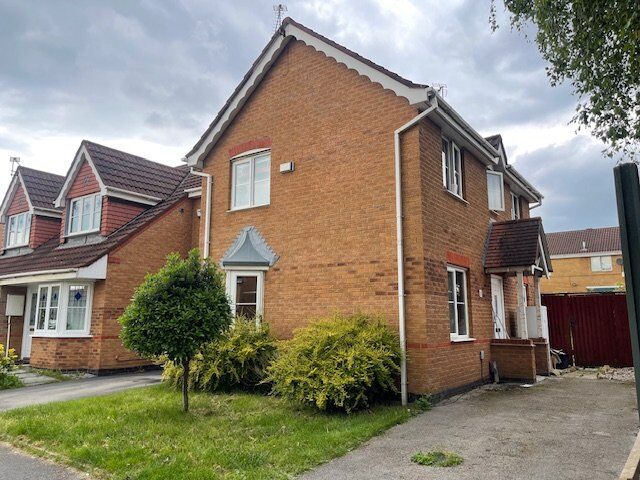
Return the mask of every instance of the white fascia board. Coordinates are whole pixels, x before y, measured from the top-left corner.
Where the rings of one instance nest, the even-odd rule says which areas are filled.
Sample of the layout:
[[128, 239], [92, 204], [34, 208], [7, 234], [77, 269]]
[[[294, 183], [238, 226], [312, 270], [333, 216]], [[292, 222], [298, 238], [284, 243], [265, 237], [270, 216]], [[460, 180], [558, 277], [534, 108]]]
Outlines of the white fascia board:
[[367, 77], [372, 81], [379, 83], [385, 88], [391, 90], [399, 96], [406, 97], [410, 104], [419, 104], [427, 101], [431, 89], [422, 87], [416, 88], [409, 87], [378, 70], [334, 47], [321, 39], [306, 32], [292, 24], [287, 24], [283, 35], [276, 37], [258, 60], [251, 74], [242, 87], [230, 101], [228, 105], [197, 150], [186, 157], [187, 164], [191, 167], [197, 167], [206, 154], [213, 146], [224, 130], [257, 86], [289, 42], [293, 39], [299, 40], [339, 62]]
[[622, 255], [622, 251], [605, 251], [601, 252], [583, 252], [575, 254], [566, 254], [550, 255], [551, 260], [558, 259], [583, 258], [587, 258], [603, 256], [618, 256]]
[[34, 208], [33, 214], [39, 216], [49, 217], [59, 219], [62, 217], [62, 212], [58, 210], [39, 208]]
[[87, 267], [42, 271], [19, 273], [5, 275], [0, 277], [0, 286], [19, 285], [37, 283], [47, 283], [65, 280], [101, 280], [106, 279], [108, 255], [106, 255]]
[[156, 197], [147, 195], [134, 192], [127, 191], [119, 188], [113, 187], [106, 187], [102, 192], [103, 195], [118, 198], [136, 203], [140, 203], [153, 206], [159, 203], [163, 199]]
[[188, 198], [194, 198], [201, 197], [202, 195], [202, 188], [200, 187], [195, 187], [197, 188], [185, 189], [184, 192], [188, 194]]
[[83, 160], [86, 160], [89, 164], [99, 184], [102, 194], [104, 194], [106, 188], [85, 146], [82, 145], [75, 157], [70, 170], [66, 178], [59, 195], [54, 202], [55, 207], [64, 207], [65, 205], [66, 196], [78, 172]]
[[536, 190], [531, 188], [527, 185], [523, 183], [516, 177], [512, 173], [509, 168], [505, 168], [504, 172], [510, 186], [515, 185], [521, 192], [514, 192], [526, 197], [529, 202], [540, 202], [544, 197]]
[[445, 121], [453, 126], [474, 145], [476, 150], [494, 165], [499, 164], [499, 152], [481, 135], [470, 125], [465, 121], [459, 113], [438, 94], [434, 90], [435, 96], [435, 100], [438, 105], [437, 111]]
[[0, 223], [6, 223], [6, 217], [5, 213], [14, 198], [15, 194], [16, 185], [19, 180], [18, 176], [19, 175], [15, 174], [12, 179], [6, 193], [2, 203], [0, 207]]

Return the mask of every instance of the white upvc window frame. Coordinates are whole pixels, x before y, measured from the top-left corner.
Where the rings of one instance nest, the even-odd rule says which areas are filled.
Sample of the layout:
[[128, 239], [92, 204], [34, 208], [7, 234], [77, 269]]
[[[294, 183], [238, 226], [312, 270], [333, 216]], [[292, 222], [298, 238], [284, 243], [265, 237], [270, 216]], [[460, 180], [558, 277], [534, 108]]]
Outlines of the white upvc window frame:
[[[36, 320], [34, 328], [33, 337], [74, 338], [90, 337], [92, 304], [93, 298], [93, 283], [84, 281], [70, 281], [68, 282], [41, 284], [36, 287], [37, 296], [36, 313]], [[71, 286], [81, 286], [86, 287], [87, 297], [85, 311], [84, 328], [77, 330], [67, 330], [67, 319], [69, 295]], [[59, 297], [58, 301], [56, 325], [55, 329], [49, 329], [48, 325], [50, 317], [51, 307], [51, 292], [54, 287], [59, 287]], [[44, 307], [45, 311], [44, 328], [39, 328], [38, 323], [41, 307], [42, 309], [40, 292], [42, 288], [47, 288], [47, 302]]]
[[453, 303], [455, 319], [455, 332], [452, 332], [450, 327], [450, 337], [451, 341], [470, 340], [469, 309], [468, 302], [469, 302], [467, 281], [468, 283], [467, 269], [462, 268], [449, 265], [447, 268], [447, 309], [449, 321], [450, 321], [450, 312], [449, 305], [451, 302], [448, 297], [448, 290], [449, 274], [454, 273], [454, 289], [457, 275], [457, 273], [462, 273], [462, 282], [464, 307], [466, 334], [459, 334], [458, 331], [459, 320], [458, 315], [458, 306], [460, 304], [454, 291], [453, 299]]
[[517, 220], [521, 219], [520, 198], [519, 196], [514, 194], [515, 193], [511, 193], [511, 217], [513, 220]]
[[[232, 159], [231, 162], [231, 189], [230, 210], [234, 211], [270, 205], [271, 181], [271, 150], [262, 150], [256, 152], [246, 153]], [[268, 195], [265, 203], [257, 203], [255, 199], [256, 180], [255, 175], [256, 162], [267, 157], [269, 177], [266, 181], [268, 188]], [[236, 204], [236, 183], [237, 178], [236, 174], [237, 168], [242, 165], [249, 165], [250, 174], [249, 187], [249, 202], [246, 204]]]
[[[504, 190], [504, 182], [503, 173], [492, 170], [487, 170], [487, 184], [488, 202], [488, 206], [490, 210], [495, 211], [505, 211]], [[499, 201], [499, 205], [492, 204], [491, 199], [492, 201], [491, 192], [489, 186], [489, 177], [491, 176], [499, 178], [500, 192]]]
[[237, 278], [248, 276], [257, 278], [256, 287], [256, 322], [259, 323], [260, 319], [263, 315], [264, 309], [264, 285], [265, 271], [256, 269], [252, 266], [251, 269], [244, 269], [240, 267], [236, 267], [233, 269], [228, 269], [226, 272], [226, 291], [230, 303], [232, 315], [235, 317], [236, 311]]
[[[610, 255], [597, 255], [590, 257], [590, 263], [591, 271], [595, 273], [608, 272], [613, 272], [613, 257]], [[608, 268], [603, 267], [602, 259], [608, 258], [608, 262], [609, 266]], [[598, 265], [599, 265], [597, 269], [594, 269], [594, 261], [597, 260]]]
[[[29, 242], [32, 216], [28, 210], [27, 212], [22, 212], [8, 217], [6, 224], [4, 244], [6, 249], [28, 246]], [[18, 229], [20, 218], [23, 221], [21, 230]]]
[[[453, 141], [445, 137], [442, 137], [442, 166], [443, 184], [444, 188], [452, 194], [463, 199], [463, 188], [464, 178], [462, 156], [462, 152], [458, 145]], [[446, 144], [446, 152], [444, 151]]]
[[[100, 231], [102, 218], [102, 194], [100, 192], [73, 198], [69, 200], [66, 215], [66, 236], [71, 236], [84, 235]], [[82, 228], [82, 218], [84, 215], [84, 200], [88, 198], [92, 198], [92, 203], [93, 207], [90, 216], [90, 227], [84, 231]], [[78, 230], [72, 232], [72, 227], [74, 216], [72, 216], [73, 208], [75, 204], [79, 204], [78, 215], [77, 213], [78, 225]], [[99, 213], [97, 221], [97, 226], [95, 226], [96, 205], [99, 205]]]

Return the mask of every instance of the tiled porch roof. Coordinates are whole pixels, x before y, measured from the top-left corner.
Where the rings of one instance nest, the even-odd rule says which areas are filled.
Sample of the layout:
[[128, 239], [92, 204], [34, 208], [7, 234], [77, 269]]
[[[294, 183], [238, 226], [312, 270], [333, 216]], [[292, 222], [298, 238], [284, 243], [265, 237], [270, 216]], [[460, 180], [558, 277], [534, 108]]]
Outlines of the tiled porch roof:
[[[545, 257], [549, 272], [552, 269], [541, 218], [535, 218], [496, 222], [490, 225], [485, 247], [484, 266], [486, 270], [494, 270], [521, 267], [529, 267], [536, 264], [541, 255]], [[540, 243], [542, 243], [542, 251], [540, 251]]]

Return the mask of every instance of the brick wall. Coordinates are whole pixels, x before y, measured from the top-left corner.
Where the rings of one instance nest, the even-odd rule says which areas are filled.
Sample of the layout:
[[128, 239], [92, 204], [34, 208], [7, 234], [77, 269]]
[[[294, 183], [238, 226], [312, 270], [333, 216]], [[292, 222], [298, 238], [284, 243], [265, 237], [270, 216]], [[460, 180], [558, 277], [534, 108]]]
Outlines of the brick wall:
[[[216, 260], [220, 259], [244, 226], [256, 226], [281, 259], [265, 275], [264, 316], [277, 336], [287, 339], [295, 328], [305, 325], [309, 320], [338, 311], [347, 313], [357, 311], [383, 315], [392, 326], [397, 327], [397, 293], [393, 145], [393, 131], [418, 113], [405, 100], [300, 42], [293, 42], [266, 76], [205, 162], [205, 171], [214, 175], [211, 255]], [[230, 212], [230, 153], [239, 154], [240, 147], [265, 138], [271, 141], [271, 197], [269, 206]], [[295, 172], [279, 174], [279, 164], [290, 161], [295, 162]], [[412, 140], [415, 152], [413, 162], [417, 161], [416, 134]], [[204, 200], [200, 207], [204, 217]]]
[[35, 249], [49, 240], [59, 235], [61, 220], [58, 218], [47, 217], [33, 214], [31, 223], [30, 240], [30, 247]]
[[495, 339], [491, 341], [491, 360], [497, 363], [498, 372], [501, 380], [513, 380], [520, 381], [535, 382], [536, 376], [536, 362], [535, 347], [533, 341], [528, 339], [515, 339], [501, 340]]
[[127, 223], [149, 207], [111, 197], [103, 197], [102, 207], [101, 230], [101, 234], [105, 236], [109, 235], [123, 225]]
[[26, 195], [24, 189], [20, 183], [19, 183], [15, 194], [13, 198], [11, 203], [8, 208], [6, 214], [8, 216], [14, 215], [28, 211], [29, 207]]
[[[7, 336], [8, 320], [5, 315], [6, 309], [6, 302], [8, 294], [22, 295], [26, 296], [26, 288], [22, 287], [10, 287], [4, 286], [0, 288], [0, 344], [5, 345]], [[22, 350], [22, 337], [23, 333], [24, 317], [20, 316], [21, 317], [12, 317], [10, 340], [10, 348], [15, 349], [16, 354], [21, 358]]]
[[32, 342], [30, 365], [39, 368], [46, 368], [60, 370], [83, 370], [91, 367], [91, 363], [90, 356], [95, 353], [92, 349], [92, 338], [57, 338], [33, 337]]
[[612, 255], [612, 272], [591, 272], [591, 261], [590, 257], [567, 258], [556, 258], [552, 259], [553, 267], [553, 274], [550, 279], [543, 279], [541, 282], [541, 288], [543, 293], [584, 293], [588, 292], [587, 287], [598, 286], [614, 286], [619, 285], [624, 288], [623, 266], [617, 264], [617, 260], [621, 259], [622, 255]]
[[549, 344], [547, 340], [543, 338], [532, 338], [535, 348], [535, 353], [536, 371], [538, 375], [548, 375], [550, 372], [549, 367], [550, 369], [549, 360], [550, 348]]
[[63, 242], [66, 234], [66, 218], [69, 206], [69, 200], [75, 198], [100, 192], [100, 186], [96, 177], [90, 165], [87, 161], [83, 161], [71, 185], [65, 198], [67, 201], [63, 213], [60, 228], [60, 241]]

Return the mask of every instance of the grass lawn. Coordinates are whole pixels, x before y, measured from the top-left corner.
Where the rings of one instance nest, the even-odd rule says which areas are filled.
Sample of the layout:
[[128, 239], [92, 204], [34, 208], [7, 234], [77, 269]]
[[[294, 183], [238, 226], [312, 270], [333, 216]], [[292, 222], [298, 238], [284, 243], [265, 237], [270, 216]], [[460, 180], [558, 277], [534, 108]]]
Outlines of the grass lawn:
[[181, 413], [180, 394], [162, 385], [131, 390], [107, 396], [26, 408], [0, 414], [0, 439], [53, 458], [100, 477], [120, 479], [266, 479], [287, 478], [345, 453], [365, 440], [409, 418], [411, 412], [399, 406], [381, 406], [368, 411], [350, 415], [321, 414], [299, 409], [278, 398], [241, 393], [213, 395], [191, 394], [191, 413]]

